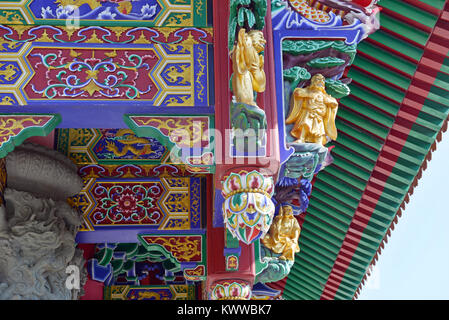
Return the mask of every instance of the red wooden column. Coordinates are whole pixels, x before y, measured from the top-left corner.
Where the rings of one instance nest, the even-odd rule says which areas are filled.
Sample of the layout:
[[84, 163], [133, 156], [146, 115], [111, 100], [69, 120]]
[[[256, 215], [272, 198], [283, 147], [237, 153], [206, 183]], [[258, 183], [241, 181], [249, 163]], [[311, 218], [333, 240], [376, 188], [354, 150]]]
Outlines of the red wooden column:
[[[228, 43], [228, 29], [230, 0], [213, 0], [214, 35], [214, 69], [215, 91], [215, 127], [217, 132], [215, 139], [216, 174], [213, 183], [215, 192], [221, 192], [223, 180], [231, 173], [238, 173], [243, 170], [248, 172], [256, 170], [263, 174], [276, 180], [280, 165], [279, 144], [278, 132], [276, 123], [277, 119], [273, 57], [271, 25], [271, 14], [269, 0], [267, 5], [268, 9], [264, 31], [264, 35], [267, 42], [264, 55], [265, 56], [266, 92], [258, 94], [257, 105], [265, 111], [268, 127], [267, 133], [266, 156], [258, 157], [235, 158], [230, 155], [231, 138], [230, 105], [232, 97], [229, 83], [232, 71], [232, 63], [229, 56]], [[240, 253], [238, 271], [226, 271], [224, 251], [226, 227], [213, 227], [214, 213], [212, 209], [208, 212], [207, 223], [207, 256], [208, 272], [206, 284], [206, 290], [209, 294], [218, 286], [225, 291], [234, 285], [240, 288], [240, 298], [244, 299], [253, 284], [255, 276], [255, 268], [254, 245], [250, 245], [240, 242]], [[218, 211], [214, 214], [223, 214], [219, 208], [214, 208]], [[213, 198], [213, 193], [207, 196]]]

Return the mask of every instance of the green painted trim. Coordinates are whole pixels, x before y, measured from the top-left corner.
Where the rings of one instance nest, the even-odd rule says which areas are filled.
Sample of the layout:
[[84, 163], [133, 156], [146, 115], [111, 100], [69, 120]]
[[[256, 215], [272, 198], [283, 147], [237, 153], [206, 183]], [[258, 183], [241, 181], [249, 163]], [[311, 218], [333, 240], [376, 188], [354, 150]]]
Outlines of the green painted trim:
[[207, 26], [208, 22], [208, 7], [207, 0], [192, 0], [194, 1], [193, 6], [194, 10], [193, 21], [193, 25], [196, 26]]
[[[170, 141], [169, 137], [165, 135], [158, 129], [154, 127], [144, 127], [138, 126], [135, 122], [131, 120], [131, 116], [137, 116], [133, 114], [126, 114], [122, 117], [125, 123], [138, 137], [152, 137], [158, 140], [160, 143], [165, 145], [168, 150], [172, 150], [177, 145], [171, 141]], [[156, 117], [158, 115], [151, 115]]]
[[254, 242], [254, 247], [253, 245], [254, 251], [254, 256], [255, 268], [255, 272], [256, 276], [261, 272], [268, 267], [268, 262], [263, 260], [262, 257], [261, 252], [261, 248], [260, 239], [259, 239]]
[[[380, 151], [382, 147], [382, 143], [380, 139], [376, 139], [371, 133], [377, 134], [377, 128], [370, 121], [363, 118], [347, 111], [342, 108], [338, 113], [338, 118], [336, 122], [337, 128], [339, 131], [347, 134], [349, 139], [355, 139], [359, 141], [355, 142], [358, 146], [357, 148], [366, 149], [366, 153], [362, 154], [371, 159], [376, 159], [376, 156], [370, 157], [369, 154], [376, 153], [375, 151], [365, 147], [365, 145], [374, 149]], [[361, 128], [357, 128], [351, 124], [358, 124]], [[361, 127], [368, 132], [362, 131]], [[340, 119], [344, 119], [346, 121], [341, 121]]]
[[361, 42], [358, 46], [358, 50], [363, 53], [370, 56], [375, 57], [379, 60], [401, 71], [406, 73], [411, 76], [413, 76], [417, 68], [417, 64], [413, 63], [402, 58], [396, 55], [393, 55], [382, 48], [376, 46], [371, 43], [367, 42]]
[[[442, 10], [444, 8], [445, 0], [419, 0], [419, 1], [427, 4], [440, 10]], [[384, 1], [386, 0], [381, 0]]]
[[354, 66], [363, 66], [363, 70], [380, 78], [381, 79], [385, 79], [389, 82], [395, 85], [404, 90], [407, 90], [411, 82], [411, 78], [406, 77], [395, 71], [389, 68], [383, 66], [379, 64], [372, 60], [366, 58], [360, 55], [357, 55], [354, 62]]
[[31, 116], [29, 117], [38, 116], [50, 116], [52, 117], [45, 126], [39, 127], [32, 127], [24, 128], [18, 135], [14, 136], [10, 136], [8, 140], [3, 143], [0, 147], [0, 158], [6, 157], [8, 153], [13, 151], [15, 147], [20, 145], [27, 139], [31, 137], [38, 136], [46, 136], [51, 133], [62, 120], [61, 116], [58, 114], [38, 114], [18, 113], [13, 114], [0, 114], [0, 116]]
[[348, 99], [343, 101], [340, 100], [339, 105], [338, 116], [346, 120], [358, 125], [363, 124], [362, 128], [370, 133], [374, 134], [374, 135], [384, 139], [388, 136], [389, 130], [394, 120], [388, 116], [380, 114], [378, 111], [374, 111], [373, 108], [367, 105], [357, 103], [352, 99]]
[[137, 235], [138, 240], [149, 252], [152, 247], [158, 246], [162, 249], [157, 249], [158, 251], [163, 252], [169, 255], [177, 264], [181, 265], [181, 263], [166, 249], [161, 245], [157, 244], [150, 244], [145, 241], [143, 237], [150, 236], [162, 236], [160, 237], [169, 236], [184, 237], [193, 236], [197, 236], [201, 237], [201, 261], [197, 262], [193, 262], [205, 267], [205, 271], [207, 275], [206, 260], [207, 262], [206, 255], [207, 251], [206, 236], [205, 234], [201, 234], [189, 232], [184, 233], [170, 234], [148, 233], [143, 233]]
[[[177, 154], [182, 150], [174, 142], [170, 141], [170, 138], [162, 133], [160, 130], [154, 127], [146, 126], [138, 126], [130, 117], [165, 117], [169, 118], [171, 116], [164, 114], [153, 114], [149, 115], [141, 114], [124, 114], [123, 119], [126, 125], [139, 137], [152, 137], [158, 140], [162, 144], [166, 146], [168, 152]], [[196, 115], [176, 114], [171, 117], [205, 117], [209, 118], [209, 126], [208, 130], [215, 130], [215, 117], [210, 115]], [[211, 152], [214, 156], [215, 161], [215, 139], [213, 135], [210, 136], [209, 147], [202, 149], [203, 153]], [[189, 164], [189, 166], [194, 167], [209, 167], [209, 173], [215, 173], [215, 162], [211, 165], [193, 165]]]
[[332, 154], [335, 155], [339, 156], [345, 160], [343, 161], [349, 162], [351, 166], [352, 165], [360, 167], [364, 170], [371, 172], [375, 166], [375, 162], [364, 157], [359, 154], [356, 154], [340, 146], [344, 146], [344, 144], [340, 143], [331, 143], [337, 147], [332, 150]]
[[[403, 16], [420, 23], [430, 28], [434, 28], [435, 25], [438, 19], [438, 17], [426, 11], [417, 9], [416, 7], [405, 2], [399, 2], [396, 0], [381, 0], [381, 5], [386, 8], [392, 11], [399, 12]], [[434, 0], [432, 0], [432, 2], [437, 2]]]
[[[430, 34], [419, 29], [413, 26], [396, 19], [392, 18], [392, 17], [381, 12], [380, 17], [381, 22], [383, 27], [387, 29], [393, 30], [394, 32], [419, 44], [425, 46], [430, 35]], [[406, 4], [402, 1], [400, 4], [401, 8]], [[427, 21], [424, 19], [418, 22], [423, 23]], [[414, 8], [414, 12], [421, 12], [415, 8]], [[401, 15], [404, 15], [402, 11], [404, 9], [401, 9]], [[433, 22], [432, 27], [434, 26], [436, 21]]]
[[174, 266], [170, 271], [174, 272], [178, 272], [181, 271], [181, 263], [167, 250], [161, 245], [159, 244], [149, 244], [147, 243], [143, 240], [141, 240], [143, 244], [148, 251], [153, 251], [157, 252], [165, 257], [171, 262], [172, 262]]
[[405, 96], [405, 91], [399, 91], [395, 88], [393, 88], [387, 84], [379, 81], [377, 79], [369, 77], [361, 71], [355, 68], [351, 68], [348, 73], [348, 77], [352, 78], [355, 82], [362, 83], [369, 88], [373, 90], [386, 97], [388, 97], [393, 100], [400, 104], [403, 100]]
[[[400, 106], [400, 102], [393, 102], [381, 96], [380, 94], [371, 92], [367, 90], [352, 82], [350, 86], [351, 90], [351, 95], [356, 97], [364, 101], [362, 105], [368, 104], [383, 111], [388, 114], [391, 118], [396, 116], [399, 110]], [[360, 79], [363, 80], [363, 78]]]
[[[376, 41], [396, 51], [401, 53], [418, 62], [421, 58], [424, 50], [411, 44], [382, 30], [379, 30], [370, 36], [371, 39]], [[381, 23], [382, 25], [382, 20]]]

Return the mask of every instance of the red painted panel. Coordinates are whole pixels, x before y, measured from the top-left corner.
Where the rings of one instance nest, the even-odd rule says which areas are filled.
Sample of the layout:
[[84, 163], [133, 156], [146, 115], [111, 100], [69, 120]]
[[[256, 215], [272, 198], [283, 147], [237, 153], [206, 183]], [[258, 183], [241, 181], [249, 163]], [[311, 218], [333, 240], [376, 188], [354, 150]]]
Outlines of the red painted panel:
[[[88, 275], [88, 279], [86, 283], [83, 288], [85, 294], [79, 300], [103, 300], [103, 293], [104, 285], [102, 282], [94, 281]], [[92, 258], [95, 252], [95, 244], [78, 244], [78, 248], [83, 250], [83, 255], [85, 260], [87, 261]]]
[[26, 138], [26, 142], [29, 142], [41, 145], [50, 149], [54, 149], [54, 143], [55, 131], [53, 130], [50, 134], [44, 137], [39, 136], [31, 137], [27, 139]]

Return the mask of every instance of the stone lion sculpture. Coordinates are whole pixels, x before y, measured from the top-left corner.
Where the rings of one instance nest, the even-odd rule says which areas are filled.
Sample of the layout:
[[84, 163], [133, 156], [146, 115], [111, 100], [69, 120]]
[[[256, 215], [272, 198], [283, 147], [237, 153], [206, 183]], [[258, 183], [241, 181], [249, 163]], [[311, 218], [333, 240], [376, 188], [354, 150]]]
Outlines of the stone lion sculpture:
[[[76, 248], [75, 237], [82, 220], [78, 212], [68, 205], [66, 198], [80, 191], [83, 183], [76, 172], [76, 167], [69, 161], [56, 151], [33, 145], [26, 145], [17, 149], [6, 157], [7, 187], [3, 190], [4, 200], [4, 205], [0, 206], [0, 299], [53, 300], [66, 300], [77, 299], [82, 292], [82, 287], [87, 278], [82, 251]], [[66, 268], [70, 265], [77, 266], [80, 271], [80, 289], [67, 289], [66, 284], [67, 275]]]

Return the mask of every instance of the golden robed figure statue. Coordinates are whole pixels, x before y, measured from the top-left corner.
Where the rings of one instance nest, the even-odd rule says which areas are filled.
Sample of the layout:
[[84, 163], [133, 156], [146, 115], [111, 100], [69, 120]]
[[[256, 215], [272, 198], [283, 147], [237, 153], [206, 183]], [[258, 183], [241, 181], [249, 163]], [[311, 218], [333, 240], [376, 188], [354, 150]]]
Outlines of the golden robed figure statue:
[[246, 33], [245, 29], [240, 29], [238, 35], [238, 41], [231, 52], [231, 56], [233, 65], [233, 74], [232, 83], [233, 93], [237, 102], [255, 106], [257, 105], [254, 99], [254, 91], [259, 92], [264, 92], [266, 85], [266, 76], [264, 70], [264, 57], [260, 53], [264, 51], [266, 42], [261, 31], [257, 30], [252, 30]]
[[335, 120], [337, 112], [338, 104], [337, 100], [325, 92], [325, 78], [321, 74], [317, 74], [312, 77], [310, 86], [303, 88], [295, 88], [291, 101], [289, 114], [286, 120], [286, 124], [295, 124], [290, 134], [297, 139], [295, 143], [316, 143], [324, 146], [328, 141], [327, 139], [336, 140], [337, 136], [337, 130], [335, 124]]
[[298, 238], [299, 238], [301, 229], [297, 220], [293, 214], [292, 207], [287, 205], [281, 207], [278, 215], [274, 219], [269, 231], [261, 241], [263, 245], [275, 253], [282, 255], [278, 259], [281, 259], [294, 261], [295, 253], [299, 252]]

